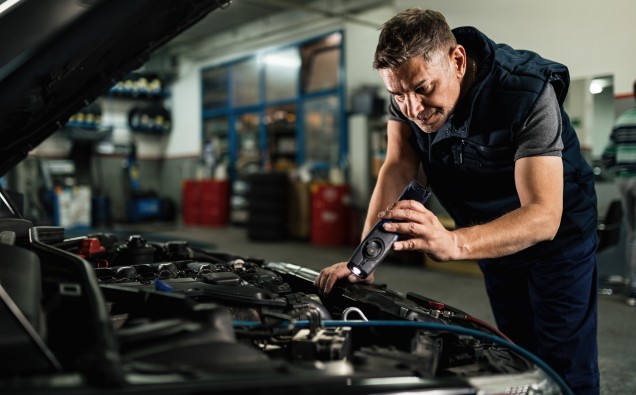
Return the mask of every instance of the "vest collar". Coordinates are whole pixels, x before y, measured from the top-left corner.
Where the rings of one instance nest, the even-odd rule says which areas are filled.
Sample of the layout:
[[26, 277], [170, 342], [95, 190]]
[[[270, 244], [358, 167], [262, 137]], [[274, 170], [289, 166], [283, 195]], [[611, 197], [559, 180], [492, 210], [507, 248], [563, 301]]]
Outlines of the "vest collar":
[[468, 26], [453, 29], [453, 33], [456, 38], [458, 43], [465, 47], [468, 55], [472, 57], [477, 61], [478, 69], [473, 83], [468, 92], [458, 101], [457, 105], [447, 121], [440, 129], [431, 136], [433, 144], [451, 137], [460, 138], [467, 138], [475, 101], [492, 74], [495, 62], [495, 43], [477, 29], [473, 27]]

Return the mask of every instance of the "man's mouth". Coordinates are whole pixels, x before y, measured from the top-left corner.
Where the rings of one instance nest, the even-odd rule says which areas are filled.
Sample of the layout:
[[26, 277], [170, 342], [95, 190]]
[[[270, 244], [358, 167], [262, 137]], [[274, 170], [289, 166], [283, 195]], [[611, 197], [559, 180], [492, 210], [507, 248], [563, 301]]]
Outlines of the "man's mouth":
[[431, 112], [427, 114], [423, 113], [418, 114], [417, 119], [420, 122], [426, 124], [430, 119], [436, 112], [435, 111], [431, 111]]

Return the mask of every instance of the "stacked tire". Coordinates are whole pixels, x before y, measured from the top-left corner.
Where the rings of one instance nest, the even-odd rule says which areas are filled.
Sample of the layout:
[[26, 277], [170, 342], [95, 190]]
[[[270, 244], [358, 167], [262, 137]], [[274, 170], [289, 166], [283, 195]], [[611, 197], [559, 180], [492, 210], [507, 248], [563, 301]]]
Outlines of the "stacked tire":
[[247, 194], [248, 198], [248, 218], [247, 223], [248, 239], [258, 241], [269, 241], [282, 240], [287, 237], [287, 203], [289, 183], [289, 179], [286, 173], [257, 173], [248, 176], [249, 190]]

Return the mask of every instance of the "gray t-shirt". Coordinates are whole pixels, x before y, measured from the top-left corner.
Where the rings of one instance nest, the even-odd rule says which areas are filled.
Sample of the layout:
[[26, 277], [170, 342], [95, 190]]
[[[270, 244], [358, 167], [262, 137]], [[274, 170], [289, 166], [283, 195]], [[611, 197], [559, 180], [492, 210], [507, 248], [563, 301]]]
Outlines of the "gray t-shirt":
[[[538, 98], [536, 104], [520, 129], [514, 131], [514, 140], [516, 145], [515, 160], [526, 157], [539, 156], [562, 156], [563, 144], [561, 136], [562, 132], [562, 120], [559, 105], [553, 88], [549, 84], [549, 88], [544, 90]], [[389, 109], [389, 119], [401, 122], [408, 122], [408, 119], [403, 115], [393, 97], [391, 97]]]

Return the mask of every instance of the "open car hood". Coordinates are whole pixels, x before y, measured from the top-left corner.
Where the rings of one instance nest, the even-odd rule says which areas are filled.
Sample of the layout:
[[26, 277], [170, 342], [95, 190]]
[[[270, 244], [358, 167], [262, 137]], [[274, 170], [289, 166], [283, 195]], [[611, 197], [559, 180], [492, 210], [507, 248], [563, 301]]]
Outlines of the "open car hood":
[[[127, 73], [141, 66], [153, 51], [215, 9], [229, 5], [229, 0], [20, 0], [0, 13], [0, 35], [3, 39], [0, 56], [0, 177], [27, 156], [30, 151], [65, 124], [69, 117], [105, 91]], [[7, 7], [13, 1], [3, 1], [0, 5]]]

